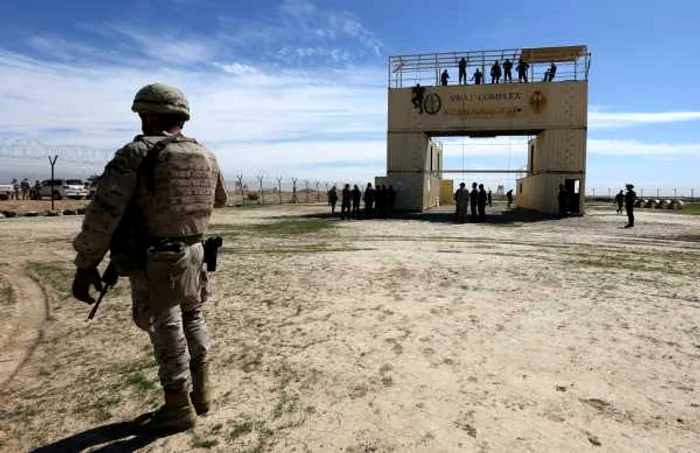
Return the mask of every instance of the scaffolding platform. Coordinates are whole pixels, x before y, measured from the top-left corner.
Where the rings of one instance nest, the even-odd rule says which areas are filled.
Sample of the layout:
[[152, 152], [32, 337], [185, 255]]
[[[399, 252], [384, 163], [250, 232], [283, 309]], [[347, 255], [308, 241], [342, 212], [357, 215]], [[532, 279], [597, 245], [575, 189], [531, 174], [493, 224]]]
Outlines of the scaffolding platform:
[[458, 85], [458, 74], [459, 62], [463, 57], [466, 61], [467, 82], [471, 79], [476, 69], [480, 70], [484, 76], [484, 84], [490, 84], [490, 68], [497, 60], [500, 65], [508, 58], [513, 65], [513, 83], [518, 83], [517, 65], [520, 60], [527, 64], [528, 83], [542, 82], [552, 63], [558, 65], [553, 82], [566, 81], [587, 81], [592, 57], [584, 45], [555, 47], [506, 49], [460, 52], [448, 52], [398, 55], [389, 57], [388, 88], [403, 88], [419, 84], [423, 86], [439, 86], [441, 73], [446, 69], [450, 75], [449, 85]]

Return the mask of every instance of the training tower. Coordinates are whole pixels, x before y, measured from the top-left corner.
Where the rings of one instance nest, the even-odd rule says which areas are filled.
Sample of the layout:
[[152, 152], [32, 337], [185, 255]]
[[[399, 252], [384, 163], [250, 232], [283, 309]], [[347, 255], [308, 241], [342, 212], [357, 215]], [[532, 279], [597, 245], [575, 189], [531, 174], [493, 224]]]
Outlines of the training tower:
[[[527, 169], [510, 171], [521, 175], [516, 186], [517, 204], [521, 207], [548, 213], [557, 213], [559, 185], [564, 183], [570, 194], [570, 211], [583, 212], [585, 184], [588, 76], [591, 58], [585, 46], [511, 49], [505, 50], [404, 55], [389, 57], [387, 175], [376, 179], [378, 183], [391, 184], [398, 190], [396, 208], [405, 211], [423, 211], [439, 204], [442, 174], [469, 172], [476, 173], [507, 172], [503, 170], [443, 169], [443, 149], [433, 137], [450, 136], [486, 137], [505, 136], [529, 136]], [[490, 70], [496, 60], [502, 65], [507, 58], [513, 63], [512, 82], [491, 83]], [[467, 64], [467, 79], [471, 79], [477, 68], [485, 75], [483, 84], [458, 84], [458, 66], [463, 57]], [[518, 60], [527, 63], [527, 82], [518, 82]], [[451, 77], [447, 86], [440, 86], [441, 74], [447, 68]], [[552, 63], [557, 66], [553, 81], [545, 80]], [[425, 89], [415, 90], [417, 83]]]

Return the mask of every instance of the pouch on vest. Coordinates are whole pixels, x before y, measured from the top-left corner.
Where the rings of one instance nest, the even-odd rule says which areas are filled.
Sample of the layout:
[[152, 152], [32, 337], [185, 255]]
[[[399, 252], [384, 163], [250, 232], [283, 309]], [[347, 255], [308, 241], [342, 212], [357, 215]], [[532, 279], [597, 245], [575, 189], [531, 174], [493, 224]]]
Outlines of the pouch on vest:
[[201, 245], [190, 246], [180, 243], [172, 243], [162, 247], [152, 247], [147, 250], [146, 275], [149, 291], [149, 308], [154, 315], [174, 306], [197, 300], [201, 297], [200, 292], [201, 276], [203, 260]]

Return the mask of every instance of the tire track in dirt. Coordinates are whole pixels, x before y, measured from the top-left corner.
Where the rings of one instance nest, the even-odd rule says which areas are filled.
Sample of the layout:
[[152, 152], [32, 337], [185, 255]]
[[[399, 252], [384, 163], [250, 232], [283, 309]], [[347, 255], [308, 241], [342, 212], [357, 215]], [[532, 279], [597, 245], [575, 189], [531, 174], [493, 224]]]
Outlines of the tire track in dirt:
[[49, 315], [49, 301], [46, 292], [18, 266], [10, 263], [5, 269], [5, 276], [11, 285], [18, 304], [19, 312], [16, 318], [16, 324], [13, 328], [7, 343], [3, 345], [0, 352], [0, 386], [10, 381], [30, 358], [43, 336], [44, 327]]

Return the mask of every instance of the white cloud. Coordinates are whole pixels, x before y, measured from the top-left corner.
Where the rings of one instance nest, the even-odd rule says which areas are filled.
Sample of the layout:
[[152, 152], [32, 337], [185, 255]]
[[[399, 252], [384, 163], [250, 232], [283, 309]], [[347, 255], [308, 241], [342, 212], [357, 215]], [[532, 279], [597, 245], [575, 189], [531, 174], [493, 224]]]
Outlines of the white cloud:
[[592, 129], [604, 129], [629, 127], [641, 125], [674, 123], [700, 120], [700, 112], [659, 112], [647, 113], [625, 112], [607, 112], [592, 108], [589, 112], [589, 127]]

